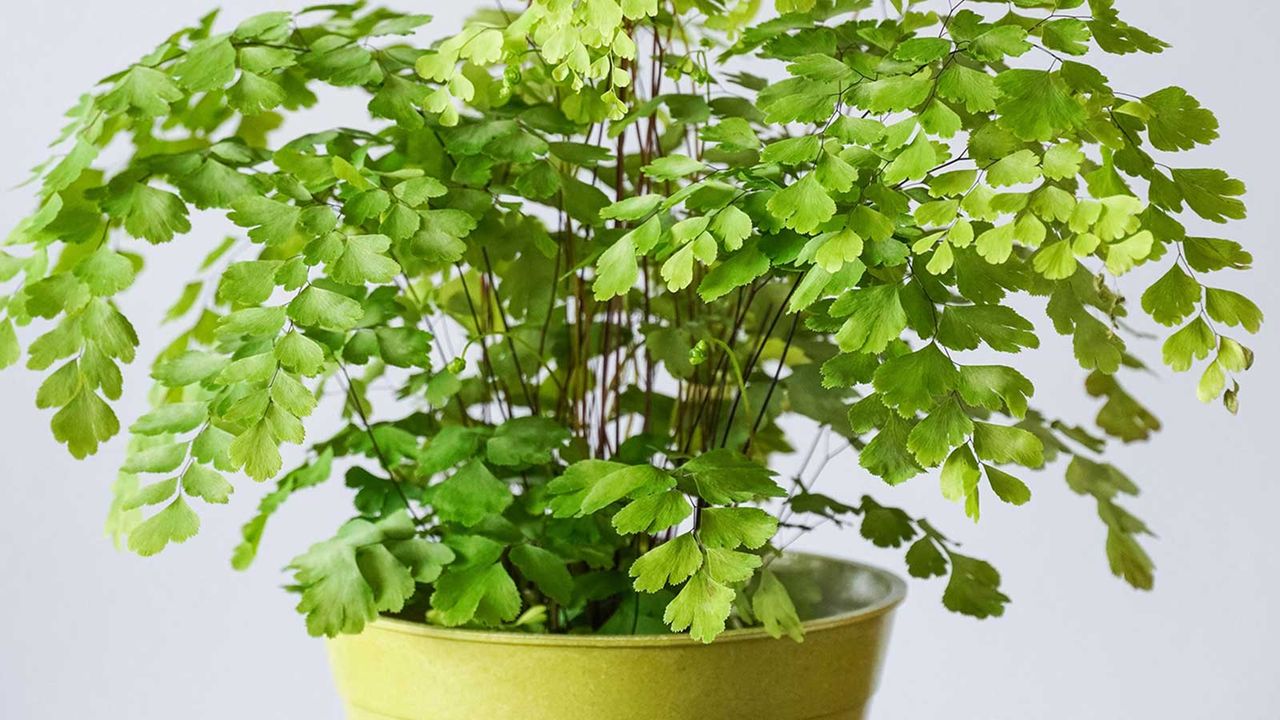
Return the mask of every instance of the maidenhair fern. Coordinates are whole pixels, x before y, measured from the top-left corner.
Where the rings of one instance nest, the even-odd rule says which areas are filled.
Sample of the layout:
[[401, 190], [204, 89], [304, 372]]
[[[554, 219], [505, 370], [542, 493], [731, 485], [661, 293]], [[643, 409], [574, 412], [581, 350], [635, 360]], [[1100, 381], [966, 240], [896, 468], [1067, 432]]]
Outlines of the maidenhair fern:
[[[776, 12], [759, 12], [757, 0], [536, 0], [521, 9], [479, 11], [460, 33], [426, 46], [415, 35], [430, 19], [352, 4], [258, 15], [225, 32], [212, 15], [183, 30], [80, 101], [50, 163], [37, 171], [39, 209], [12, 233], [0, 258], [0, 365], [20, 360], [19, 331], [33, 330], [25, 363], [46, 375], [35, 402], [51, 412], [54, 436], [82, 458], [120, 434], [121, 367], [139, 353], [139, 335], [114, 300], [134, 283], [148, 245], [181, 241], [204, 258], [167, 318], [184, 326], [155, 356], [154, 410], [129, 422], [129, 450], [108, 525], [146, 556], [197, 534], [197, 505], [228, 503], [235, 473], [276, 484], [245, 529], [233, 563], [251, 563], [271, 517], [291, 495], [342, 474], [354, 494], [355, 519], [293, 560], [294, 586], [313, 634], [356, 632], [381, 612], [439, 624], [563, 632], [687, 631], [707, 642], [732, 624], [800, 637], [796, 607], [770, 565], [798, 531], [826, 522], [856, 525], [875, 546], [902, 548], [913, 577], [945, 577], [945, 606], [976, 617], [1000, 615], [1008, 601], [990, 564], [966, 555], [931, 523], [883, 503], [894, 485], [940, 477], [942, 493], [976, 521], [983, 502], [1028, 503], [1027, 471], [1063, 465], [1070, 488], [1097, 501], [1112, 571], [1140, 589], [1152, 586], [1153, 564], [1138, 542], [1148, 529], [1119, 503], [1138, 488], [1103, 458], [1107, 443], [1147, 440], [1160, 423], [1122, 384], [1153, 350], [1127, 319], [1136, 305], [1167, 329], [1162, 360], [1176, 371], [1197, 370], [1199, 397], [1237, 409], [1240, 376], [1253, 361], [1240, 333], [1258, 331], [1262, 313], [1247, 298], [1218, 284], [1218, 271], [1247, 269], [1252, 257], [1235, 241], [1197, 236], [1183, 221], [1243, 219], [1242, 184], [1220, 170], [1178, 166], [1177, 153], [1215, 140], [1219, 123], [1184, 89], [1117, 88], [1088, 61], [1095, 53], [1160, 53], [1166, 44], [1121, 20], [1111, 0], [924, 1], [778, 0]], [[1069, 337], [1088, 394], [1104, 404], [1088, 427], [1032, 403], [1034, 389], [1015, 361], [1050, 331]], [[314, 105], [324, 85], [367, 93], [370, 123], [280, 139], [282, 119]], [[240, 230], [224, 242], [191, 230], [199, 210], [225, 214]], [[332, 404], [344, 425], [329, 439], [308, 438], [305, 423]], [[769, 461], [790, 452], [804, 459], [795, 477], [779, 479]], [[305, 446], [303, 464], [286, 471], [284, 445]], [[98, 162], [108, 145], [129, 148], [124, 163]], [[856, 504], [818, 493], [813, 481], [826, 468], [830, 491]], [[372, 402], [374, 388], [392, 388], [396, 400]]]

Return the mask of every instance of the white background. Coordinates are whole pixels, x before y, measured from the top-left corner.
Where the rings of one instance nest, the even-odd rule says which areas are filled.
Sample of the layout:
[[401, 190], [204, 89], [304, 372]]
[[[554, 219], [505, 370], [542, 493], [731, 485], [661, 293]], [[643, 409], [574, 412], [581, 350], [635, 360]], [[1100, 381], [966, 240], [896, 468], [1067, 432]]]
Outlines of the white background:
[[[1135, 383], [1168, 428], [1153, 443], [1120, 449], [1115, 458], [1147, 491], [1129, 506], [1161, 535], [1150, 547], [1159, 566], [1156, 593], [1135, 593], [1109, 576], [1093, 504], [1066, 491], [1060, 466], [1035, 477], [1033, 503], [1017, 510], [988, 503], [982, 525], [975, 527], [923, 476], [890, 493], [847, 461], [828, 468], [822, 489], [854, 498], [864, 491], [919, 512], [1000, 568], [1013, 603], [1005, 618], [980, 622], [949, 614], [939, 605], [939, 583], [916, 583], [900, 615], [874, 717], [878, 720], [975, 720], [1054, 719], [1269, 720], [1279, 717], [1276, 512], [1280, 505], [1280, 483], [1268, 452], [1277, 443], [1280, 351], [1273, 326], [1253, 341], [1260, 365], [1247, 379], [1239, 418], [1195, 401], [1192, 377], [1160, 374]], [[99, 530], [122, 445], [117, 440], [91, 461], [75, 462], [49, 437], [48, 416], [32, 406], [37, 377], [17, 368], [0, 377], [0, 717], [7, 720], [296, 718], [339, 720], [321, 643], [307, 637], [279, 568], [309, 543], [332, 532], [350, 508], [339, 482], [294, 499], [269, 528], [255, 569], [238, 575], [229, 568], [230, 550], [263, 489], [243, 483], [230, 508], [207, 511], [201, 536], [150, 561], [114, 551]], [[1107, 58], [1105, 67], [1116, 88], [1141, 95], [1177, 82], [1219, 114], [1225, 139], [1179, 164], [1224, 167], [1250, 184], [1251, 218], [1227, 231], [1256, 254], [1258, 273], [1215, 280], [1246, 291], [1274, 315], [1277, 308], [1277, 225], [1276, 140], [1277, 4], [1247, 0], [1185, 1], [1119, 0], [1129, 20], [1175, 45], [1158, 57]], [[24, 181], [61, 125], [61, 112], [98, 78], [127, 65], [176, 28], [201, 16], [209, 0], [7, 2], [0, 7], [0, 187]], [[144, 360], [161, 347], [160, 315], [222, 228], [216, 220], [201, 220], [196, 234], [154, 252], [151, 269], [123, 304], [142, 334]], [[1096, 411], [1061, 339], [1027, 360], [1040, 402], [1083, 422]], [[902, 569], [898, 554], [873, 551], [855, 534], [822, 531], [798, 546]], [[353, 97], [341, 96], [289, 130], [359, 123], [363, 110]], [[0, 191], [0, 226], [10, 227], [29, 210], [30, 189]], [[437, 13], [433, 33], [455, 28], [476, 3], [461, 1], [439, 8], [420, 0], [417, 10]], [[126, 374], [125, 423], [143, 411], [144, 362]], [[225, 20], [304, 3], [228, 0]], [[1158, 367], [1158, 345], [1146, 342], [1136, 350]], [[1135, 304], [1140, 278], [1127, 285]]]

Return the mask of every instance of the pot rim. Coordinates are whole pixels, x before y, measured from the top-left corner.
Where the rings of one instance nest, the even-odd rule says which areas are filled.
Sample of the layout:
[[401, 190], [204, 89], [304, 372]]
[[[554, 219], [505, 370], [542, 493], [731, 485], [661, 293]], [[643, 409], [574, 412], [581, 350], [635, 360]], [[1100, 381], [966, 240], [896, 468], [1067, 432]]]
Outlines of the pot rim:
[[[440, 627], [381, 615], [371, 626], [381, 630], [407, 635], [446, 641], [519, 646], [608, 649], [702, 645], [684, 633], [641, 635], [588, 635], [520, 633]], [[883, 597], [866, 607], [813, 619], [801, 623], [805, 634], [866, 622], [890, 613], [904, 601], [907, 593], [907, 585], [899, 576], [882, 568], [855, 561], [807, 552], [788, 552], [787, 555], [816, 559], [839, 564], [873, 574], [886, 584], [887, 590]], [[774, 639], [762, 627], [727, 630], [716, 638], [712, 645]]]

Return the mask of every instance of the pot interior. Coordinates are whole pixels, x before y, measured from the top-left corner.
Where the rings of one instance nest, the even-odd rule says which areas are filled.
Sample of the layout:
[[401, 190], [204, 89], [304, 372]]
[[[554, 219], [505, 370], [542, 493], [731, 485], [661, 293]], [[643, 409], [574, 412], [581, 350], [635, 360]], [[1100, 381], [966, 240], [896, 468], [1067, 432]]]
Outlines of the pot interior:
[[[788, 551], [767, 566], [787, 588], [799, 616], [807, 630], [852, 623], [893, 610], [906, 596], [906, 585], [902, 580], [888, 571], [856, 562], [813, 554]], [[620, 637], [661, 644], [682, 642], [686, 635], [668, 633], [649, 635], [642, 633], [622, 636], [609, 633], [590, 635], [554, 635], [486, 630], [452, 629], [423, 624], [418, 616], [402, 614], [385, 616], [382, 622], [406, 632], [482, 642], [583, 646], [611, 645]], [[728, 629], [716, 642], [765, 636], [761, 628]]]
[[812, 554], [789, 552], [769, 566], [788, 589], [801, 619], [806, 622], [819, 621], [869, 613], [896, 606], [905, 596], [906, 586], [900, 579], [884, 570], [856, 563]]

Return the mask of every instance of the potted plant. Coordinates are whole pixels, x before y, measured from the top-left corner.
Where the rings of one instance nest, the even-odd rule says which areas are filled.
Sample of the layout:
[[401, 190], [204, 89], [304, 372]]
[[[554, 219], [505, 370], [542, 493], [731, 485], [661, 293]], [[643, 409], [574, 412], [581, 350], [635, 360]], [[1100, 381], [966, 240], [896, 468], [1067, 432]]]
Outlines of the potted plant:
[[[81, 99], [50, 163], [37, 170], [39, 208], [12, 233], [0, 258], [0, 367], [21, 359], [17, 328], [36, 325], [25, 364], [48, 374], [35, 399], [72, 455], [83, 458], [120, 433], [121, 367], [138, 353], [138, 333], [113, 302], [142, 269], [145, 247], [187, 235], [196, 211], [224, 213], [239, 229], [223, 242], [209, 242], [168, 319], [186, 324], [155, 357], [152, 411], [128, 423], [128, 459], [117, 478], [108, 531], [147, 556], [197, 534], [200, 506], [230, 502], [235, 474], [273, 483], [233, 555], [237, 569], [252, 563], [271, 516], [295, 493], [342, 476], [354, 494], [354, 518], [298, 556], [289, 567], [309, 632], [327, 637], [350, 718], [861, 718], [903, 584], [884, 570], [785, 551], [797, 534], [823, 523], [847, 524], [876, 546], [902, 548], [910, 576], [945, 578], [944, 605], [979, 619], [1003, 614], [999, 574], [930, 524], [882, 501], [890, 486], [938, 475], [942, 492], [976, 522], [982, 502], [1028, 503], [1027, 472], [1062, 460], [1071, 489], [1096, 501], [1112, 572], [1139, 589], [1153, 586], [1153, 564], [1138, 542], [1148, 529], [1119, 503], [1138, 488], [1103, 457], [1108, 442], [1146, 440], [1160, 424], [1122, 385], [1148, 344], [1128, 320], [1137, 305], [1167, 332], [1162, 359], [1176, 371], [1200, 370], [1199, 397], [1237, 409], [1240, 375], [1254, 359], [1236, 331], [1257, 332], [1262, 314], [1250, 300], [1209, 280], [1217, 271], [1247, 269], [1252, 259], [1238, 242], [1191, 235], [1178, 218], [1243, 219], [1243, 184], [1221, 171], [1165, 164], [1218, 136], [1217, 120], [1181, 87], [1129, 95], [1086, 62], [1087, 53], [1159, 53], [1166, 44], [1121, 20], [1110, 0], [1018, 0], [1015, 4], [784, 0], [762, 20], [756, 0], [535, 0], [522, 9], [480, 10], [460, 33], [426, 46], [411, 39], [430, 18], [351, 4], [258, 15], [225, 32], [210, 14]], [[1033, 387], [1012, 358], [1050, 330], [1067, 337], [1102, 411], [1085, 427], [1032, 404]], [[324, 85], [367, 93], [371, 124], [278, 139], [283, 117], [313, 106]], [[835, 447], [867, 496], [813, 486]], [[341, 430], [317, 440], [304, 431], [318, 407], [341, 415]], [[769, 468], [787, 453], [802, 459], [788, 478]], [[282, 445], [304, 445], [301, 463], [286, 470]], [[124, 146], [124, 162], [98, 161], [109, 146]]]

